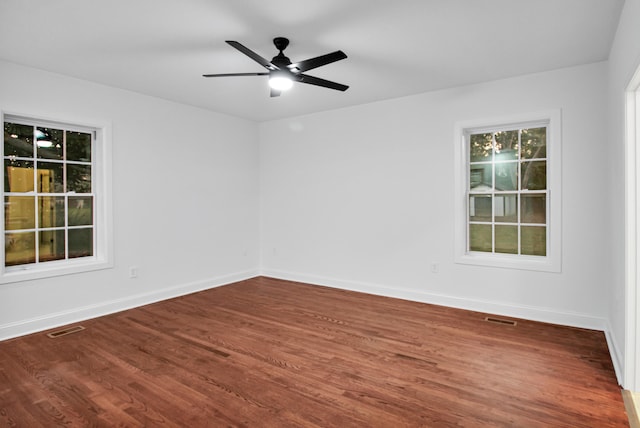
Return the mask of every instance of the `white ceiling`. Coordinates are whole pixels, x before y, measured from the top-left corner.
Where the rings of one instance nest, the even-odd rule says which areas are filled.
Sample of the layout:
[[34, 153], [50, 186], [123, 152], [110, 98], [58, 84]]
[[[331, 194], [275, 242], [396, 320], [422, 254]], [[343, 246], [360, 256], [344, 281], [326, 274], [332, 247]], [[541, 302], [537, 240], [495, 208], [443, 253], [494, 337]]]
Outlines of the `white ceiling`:
[[[239, 0], [0, 0], [0, 59], [258, 121], [294, 116], [440, 89], [606, 60], [624, 0]], [[261, 72], [265, 69], [223, 41], [236, 40], [268, 59], [277, 54], [271, 39], [282, 35], [292, 41], [284, 53], [294, 62], [341, 49], [348, 55], [347, 59], [312, 70], [308, 74], [350, 85], [346, 93], [299, 83], [280, 98], [270, 98], [267, 79], [263, 77], [202, 78], [203, 73]]]

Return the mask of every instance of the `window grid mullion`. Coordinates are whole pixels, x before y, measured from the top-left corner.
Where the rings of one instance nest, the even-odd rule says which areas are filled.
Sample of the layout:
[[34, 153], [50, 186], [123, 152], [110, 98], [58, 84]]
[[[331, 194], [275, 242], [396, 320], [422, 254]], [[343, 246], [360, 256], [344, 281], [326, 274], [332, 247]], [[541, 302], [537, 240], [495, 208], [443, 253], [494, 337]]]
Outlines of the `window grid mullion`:
[[492, 131], [491, 136], [491, 254], [495, 254], [496, 250], [496, 227], [495, 223], [496, 201], [496, 161], [495, 157], [496, 153], [496, 133]]
[[495, 235], [496, 231], [495, 222], [495, 211], [496, 181], [495, 177], [496, 173], [495, 153], [496, 149], [496, 139], [495, 141], [496, 134], [494, 131], [492, 134], [492, 153], [491, 157], [492, 161], [491, 170], [492, 181], [491, 192], [492, 193], [491, 198], [492, 213], [491, 214], [492, 240], [492, 254], [496, 254], [496, 239]]
[[521, 159], [522, 137], [522, 130], [519, 128], [518, 133], [517, 166], [517, 205], [516, 209], [517, 215], [517, 245], [518, 255], [521, 255], [521, 233], [522, 229], [521, 220], [521, 216], [522, 200], [521, 193], [522, 189], [521, 176]]
[[36, 134], [37, 126], [33, 126], [33, 162], [34, 166], [33, 170], [34, 176], [34, 202], [35, 206], [34, 211], [35, 220], [34, 229], [34, 235], [35, 257], [34, 264], [39, 264], [40, 257], [39, 244], [40, 240], [39, 223], [39, 194], [40, 196], [38, 177], [39, 165], [37, 155], [37, 136]]
[[[549, 254], [551, 249], [550, 244], [550, 227], [549, 227], [551, 215], [551, 200], [549, 196], [550, 189], [549, 188], [549, 175], [547, 172], [545, 189], [546, 213], [545, 223], [546, 229], [546, 253]], [[549, 127], [546, 128], [545, 136], [547, 144], [547, 149], [545, 159], [547, 163], [547, 171], [550, 171], [549, 166], [550, 168], [549, 162], [547, 159], [550, 152], [548, 147], [550, 139], [549, 136]]]
[[63, 201], [64, 207], [64, 259], [67, 260], [69, 259], [69, 239], [68, 237], [69, 233], [68, 216], [69, 211], [68, 202], [68, 181], [67, 170], [68, 172], [67, 163], [67, 136], [68, 132], [66, 129], [63, 134], [63, 187], [64, 197]]
[[[96, 199], [97, 198], [93, 197], [94, 191], [95, 175], [97, 172], [96, 168], [94, 167], [92, 162], [91, 171], [91, 181], [92, 185], [90, 195], [91, 193], [92, 221], [93, 251], [93, 254], [96, 254], [98, 249], [98, 234], [95, 233], [97, 220]], [[90, 160], [93, 161], [95, 150], [94, 144], [95, 140], [95, 132], [91, 132], [91, 155]]]

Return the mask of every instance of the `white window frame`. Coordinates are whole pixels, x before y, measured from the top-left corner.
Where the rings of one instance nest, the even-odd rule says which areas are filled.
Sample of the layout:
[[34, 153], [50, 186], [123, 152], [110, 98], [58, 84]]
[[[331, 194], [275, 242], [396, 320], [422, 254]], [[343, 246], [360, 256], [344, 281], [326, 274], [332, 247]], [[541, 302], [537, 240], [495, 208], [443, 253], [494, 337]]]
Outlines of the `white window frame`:
[[[553, 272], [561, 272], [561, 254], [562, 250], [561, 235], [561, 206], [562, 200], [561, 191], [561, 135], [561, 111], [557, 109], [535, 113], [458, 122], [455, 126], [455, 156], [454, 178], [455, 192], [455, 235], [454, 247], [456, 263], [494, 267]], [[467, 144], [467, 135], [478, 133], [547, 125], [547, 256], [533, 256], [474, 252], [468, 251], [468, 210], [469, 156]]]
[[[49, 118], [13, 112], [5, 110], [0, 110], [0, 118], [4, 128], [4, 122], [16, 121], [23, 123], [46, 127], [87, 130], [94, 133], [94, 145], [92, 149], [92, 185], [94, 196], [94, 251], [92, 256], [25, 265], [5, 267], [5, 246], [1, 245], [0, 256], [0, 284], [9, 284], [21, 281], [33, 280], [105, 269], [113, 267], [113, 230], [111, 180], [112, 159], [111, 150], [111, 126], [109, 122], [104, 122], [69, 119]], [[0, 158], [4, 159], [4, 131], [0, 137]], [[0, 212], [0, 222], [4, 236], [5, 213], [3, 208]], [[1, 197], [4, 203], [4, 184]]]

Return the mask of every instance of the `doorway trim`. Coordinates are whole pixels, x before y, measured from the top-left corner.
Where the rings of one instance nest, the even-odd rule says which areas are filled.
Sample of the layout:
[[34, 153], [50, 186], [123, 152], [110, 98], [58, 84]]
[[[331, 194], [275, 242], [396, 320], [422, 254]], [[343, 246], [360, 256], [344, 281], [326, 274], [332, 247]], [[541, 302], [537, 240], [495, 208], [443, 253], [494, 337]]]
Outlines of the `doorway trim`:
[[640, 391], [640, 339], [638, 335], [640, 331], [640, 299], [638, 270], [639, 266], [638, 259], [638, 224], [640, 224], [640, 193], [640, 177], [638, 173], [638, 167], [640, 163], [640, 66], [633, 76], [625, 92], [625, 260], [625, 339], [623, 388], [634, 391]]

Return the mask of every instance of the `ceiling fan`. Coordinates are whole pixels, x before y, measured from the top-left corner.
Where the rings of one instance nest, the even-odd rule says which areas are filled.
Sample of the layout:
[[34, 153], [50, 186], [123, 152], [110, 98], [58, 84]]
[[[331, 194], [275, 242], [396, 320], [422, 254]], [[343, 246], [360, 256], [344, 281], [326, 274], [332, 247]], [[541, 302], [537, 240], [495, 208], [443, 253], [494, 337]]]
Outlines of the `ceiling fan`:
[[316, 77], [307, 75], [303, 73], [309, 70], [340, 60], [347, 58], [346, 54], [340, 50], [327, 54], [294, 63], [291, 62], [289, 58], [285, 56], [283, 52], [289, 44], [289, 40], [284, 37], [277, 37], [272, 41], [279, 52], [270, 62], [253, 51], [236, 41], [227, 41], [225, 42], [246, 55], [267, 69], [269, 72], [210, 74], [204, 74], [203, 77], [253, 76], [269, 76], [269, 82], [271, 90], [270, 95], [272, 97], [280, 96], [281, 92], [287, 90], [292, 86], [294, 81], [342, 91], [346, 91], [349, 86]]

